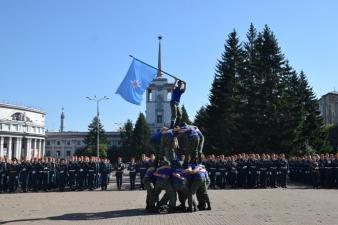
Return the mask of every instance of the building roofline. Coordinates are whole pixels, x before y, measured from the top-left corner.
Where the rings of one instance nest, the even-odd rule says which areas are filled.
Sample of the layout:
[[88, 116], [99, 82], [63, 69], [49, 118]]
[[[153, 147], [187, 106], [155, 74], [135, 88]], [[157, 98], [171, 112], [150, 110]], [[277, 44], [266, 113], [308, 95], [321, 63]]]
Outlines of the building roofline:
[[45, 115], [47, 114], [43, 111], [39, 109], [27, 106], [20, 106], [15, 104], [5, 103], [0, 103], [0, 107], [2, 107], [11, 109], [15, 109], [28, 111], [38, 113]]

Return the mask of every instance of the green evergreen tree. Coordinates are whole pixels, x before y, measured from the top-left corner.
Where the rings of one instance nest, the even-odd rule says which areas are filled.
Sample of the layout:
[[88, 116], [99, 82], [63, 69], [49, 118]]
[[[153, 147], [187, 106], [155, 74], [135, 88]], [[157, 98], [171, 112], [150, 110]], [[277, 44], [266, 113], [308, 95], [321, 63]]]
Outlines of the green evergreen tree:
[[305, 149], [303, 149], [306, 153], [309, 149], [313, 149], [318, 152], [321, 151], [325, 151], [329, 149], [328, 140], [328, 135], [327, 131], [324, 126], [322, 117], [320, 115], [319, 104], [311, 87], [309, 85], [305, 74], [302, 70], [299, 76], [300, 76], [300, 93], [301, 91], [300, 97], [301, 103], [304, 109], [303, 124], [301, 131], [301, 135], [304, 137], [305, 141], [304, 146], [305, 144]]
[[121, 151], [123, 155], [122, 156], [125, 160], [129, 160], [131, 156], [133, 156], [134, 149], [132, 148], [134, 147], [133, 142], [133, 132], [134, 130], [132, 121], [128, 119], [127, 121], [120, 130], [121, 130]]
[[135, 128], [133, 132], [133, 147], [134, 151], [133, 153], [135, 157], [139, 157], [142, 153], [147, 153], [153, 150], [153, 148], [150, 142], [151, 136], [151, 131], [145, 117], [143, 113], [140, 113], [138, 118], [135, 124]]
[[[98, 128], [99, 127], [99, 151], [100, 157], [106, 157], [107, 155], [108, 146], [107, 143], [107, 139], [103, 125], [102, 125], [100, 120], [98, 120], [96, 116], [95, 116], [92, 121], [88, 126], [88, 133], [85, 138], [84, 142], [86, 146], [82, 148], [77, 150], [75, 154], [77, 155], [90, 156], [96, 156], [97, 154], [97, 138]], [[97, 125], [97, 121], [98, 123], [99, 126], [98, 126]]]
[[182, 116], [181, 123], [183, 123], [192, 124], [191, 120], [189, 118], [188, 114], [184, 105], [183, 104], [181, 110], [182, 108]]
[[237, 103], [236, 95], [237, 91], [236, 87], [238, 74], [240, 71], [243, 61], [243, 51], [235, 30], [229, 35], [225, 45], [225, 50], [216, 67], [216, 71], [209, 98], [210, 104], [208, 108], [207, 106], [208, 120], [206, 130], [206, 135], [208, 138], [211, 150], [218, 153], [224, 153], [227, 151], [231, 151], [235, 148], [235, 144], [237, 139], [238, 129], [236, 129], [236, 101]]

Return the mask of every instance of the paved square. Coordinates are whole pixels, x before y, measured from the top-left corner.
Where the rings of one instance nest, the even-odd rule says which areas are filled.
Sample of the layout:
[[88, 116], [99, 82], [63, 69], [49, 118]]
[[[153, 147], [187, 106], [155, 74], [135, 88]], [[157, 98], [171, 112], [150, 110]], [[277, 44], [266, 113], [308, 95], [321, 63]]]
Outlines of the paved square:
[[0, 194], [0, 224], [87, 224], [150, 225], [178, 224], [191, 225], [232, 225], [243, 224], [256, 225], [265, 224], [282, 225], [286, 224], [299, 225], [313, 225], [322, 224], [333, 225], [338, 224], [338, 190], [318, 190], [298, 188], [284, 189], [248, 190], [213, 190], [209, 192], [212, 203], [212, 211], [205, 211], [193, 213], [159, 214], [154, 215], [144, 212], [145, 191], [116, 191], [112, 189], [105, 192], [98, 191], [88, 192], [70, 192], [60, 193], [56, 192], [46, 193]]

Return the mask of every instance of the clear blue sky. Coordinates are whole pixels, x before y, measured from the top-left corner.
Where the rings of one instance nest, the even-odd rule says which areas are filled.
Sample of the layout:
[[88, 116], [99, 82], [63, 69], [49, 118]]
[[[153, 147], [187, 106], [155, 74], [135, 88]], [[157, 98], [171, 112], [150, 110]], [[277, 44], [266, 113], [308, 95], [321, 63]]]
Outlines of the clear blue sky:
[[251, 21], [260, 31], [266, 23], [275, 33], [283, 52], [297, 71], [304, 70], [318, 97], [338, 87], [337, 79], [338, 51], [338, 1], [291, 0], [275, 1], [268, 0], [252, 1], [203, 1], [173, 0], [167, 1], [149, 0], [145, 1], [127, 0], [116, 1], [108, 0], [60, 0], [56, 1], [36, 0], [0, 0], [0, 101], [29, 105], [41, 108], [47, 113], [47, 129], [58, 130], [61, 109], [64, 105], [66, 117], [65, 130], [85, 130], [96, 113], [95, 103], [85, 99], [86, 96], [108, 96], [112, 99], [101, 104], [101, 118], [107, 131], [114, 129], [129, 118], [135, 122], [139, 112], [145, 112], [145, 103], [140, 106], [130, 104], [114, 93], [125, 75], [131, 61], [128, 55], [132, 54], [156, 66], [158, 46], [157, 35], [163, 35], [162, 49], [163, 69], [170, 73], [176, 74], [187, 81], [187, 91], [181, 100], [188, 110], [189, 116], [193, 118], [197, 110], [207, 102], [216, 63], [223, 50], [224, 42], [228, 34], [235, 28], [243, 41]]

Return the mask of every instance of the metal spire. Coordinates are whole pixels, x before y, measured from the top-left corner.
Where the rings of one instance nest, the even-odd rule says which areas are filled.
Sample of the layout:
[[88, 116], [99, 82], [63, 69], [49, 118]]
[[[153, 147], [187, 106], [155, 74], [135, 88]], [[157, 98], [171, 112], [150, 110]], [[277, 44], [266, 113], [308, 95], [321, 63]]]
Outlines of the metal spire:
[[64, 132], [64, 117], [65, 119], [64, 111], [64, 107], [62, 107], [61, 119], [60, 132]]
[[158, 36], [159, 43], [158, 58], [158, 69], [157, 78], [161, 78], [162, 77], [162, 73], [161, 70], [162, 72], [161, 59], [161, 42], [162, 36]]

